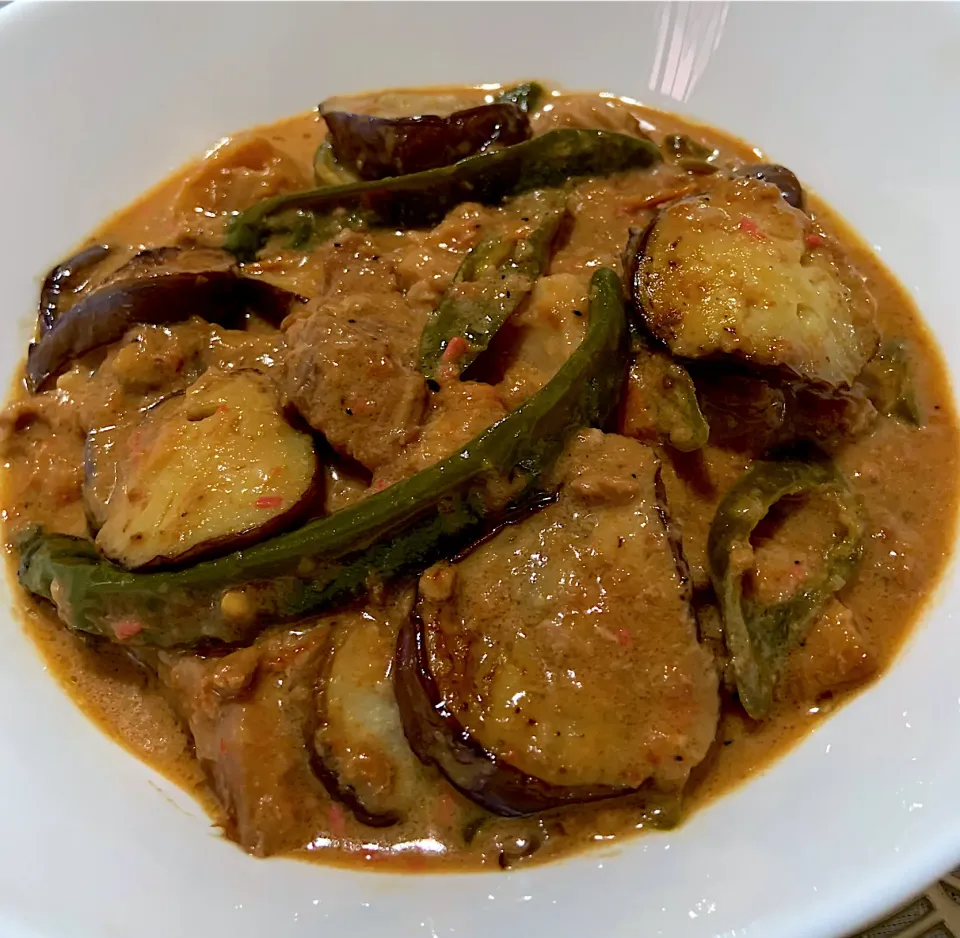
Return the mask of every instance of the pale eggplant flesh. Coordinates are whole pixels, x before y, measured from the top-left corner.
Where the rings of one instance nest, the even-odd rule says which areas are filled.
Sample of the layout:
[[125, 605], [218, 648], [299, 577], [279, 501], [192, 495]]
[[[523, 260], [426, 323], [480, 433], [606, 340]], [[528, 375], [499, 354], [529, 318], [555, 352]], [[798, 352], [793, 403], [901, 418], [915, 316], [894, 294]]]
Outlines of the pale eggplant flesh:
[[334, 630], [316, 692], [316, 726], [306, 739], [312, 770], [333, 797], [347, 805], [360, 822], [373, 827], [387, 827], [401, 822], [414, 812], [424, 787], [424, 766], [415, 758], [406, 741], [393, 687], [393, 660], [397, 629], [370, 617], [358, 622], [351, 621]]
[[98, 526], [95, 544], [104, 555], [128, 569], [150, 569], [181, 564], [234, 550], [292, 526], [308, 511], [318, 491], [319, 467], [311, 435], [291, 425], [283, 413], [278, 392], [268, 378], [251, 370], [226, 373], [211, 368], [182, 394], [172, 396], [126, 424], [90, 433], [87, 443], [87, 469], [84, 490], [87, 514]]
[[504, 817], [525, 816], [561, 806], [610, 798], [639, 791], [678, 792], [712, 745], [718, 718], [717, 680], [712, 657], [698, 642], [683, 570], [665, 512], [657, 457], [652, 449], [627, 438], [594, 430], [582, 432], [570, 445], [558, 470], [559, 499], [538, 513], [506, 527], [454, 563], [437, 564], [421, 576], [415, 616], [402, 627], [397, 649], [396, 692], [408, 740], [419, 759], [437, 766], [456, 789], [481, 806]]
[[876, 303], [847, 254], [803, 212], [789, 204], [775, 185], [758, 178], [735, 178], [721, 182], [704, 195], [677, 200], [662, 207], [639, 238], [631, 239], [633, 250], [627, 264], [629, 290], [646, 326], [674, 355], [684, 359], [734, 360], [830, 388], [849, 388], [877, 347]]

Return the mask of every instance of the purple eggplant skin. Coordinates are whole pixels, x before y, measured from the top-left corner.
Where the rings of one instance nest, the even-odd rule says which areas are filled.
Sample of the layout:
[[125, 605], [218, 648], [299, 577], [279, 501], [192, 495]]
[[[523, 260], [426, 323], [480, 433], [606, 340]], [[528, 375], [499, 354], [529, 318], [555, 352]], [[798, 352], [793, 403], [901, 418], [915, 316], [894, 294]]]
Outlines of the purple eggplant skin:
[[531, 129], [527, 114], [516, 104], [504, 102], [489, 104], [455, 112], [447, 116], [430, 115], [396, 118], [386, 118], [320, 109], [320, 113], [327, 124], [336, 161], [366, 181], [420, 172], [448, 165], [475, 154], [494, 144], [511, 145], [530, 139]]
[[490, 752], [468, 733], [446, 706], [430, 670], [422, 618], [414, 612], [400, 628], [395, 659], [394, 688], [406, 737], [415, 755], [425, 764], [434, 765], [461, 794], [481, 807], [501, 817], [525, 817], [558, 807], [607, 799], [632, 793], [638, 789], [603, 786], [558, 786], [523, 772]]
[[776, 185], [787, 203], [800, 210], [804, 210], [804, 191], [801, 184], [795, 174], [787, 168], [778, 164], [750, 164], [742, 167], [735, 171], [734, 175], [739, 177], [754, 178]]
[[242, 275], [232, 259], [209, 270], [184, 269], [173, 262], [180, 256], [180, 249], [160, 248], [142, 252], [104, 285], [85, 295], [64, 313], [29, 347], [26, 368], [26, 385], [33, 394], [41, 390], [75, 358], [120, 339], [130, 327], [139, 324], [161, 325], [182, 321], [194, 316], [229, 327], [241, 325], [244, 313], [253, 312], [279, 325], [295, 295]]
[[41, 289], [38, 311], [37, 335], [42, 336], [52, 329], [57, 320], [69, 306], [69, 298], [74, 297], [88, 284], [84, 278], [91, 271], [112, 252], [113, 248], [109, 245], [96, 243], [88, 246], [54, 267], [45, 278]]
[[754, 371], [741, 365], [716, 362], [693, 362], [688, 365], [697, 390], [697, 396], [710, 428], [710, 444], [759, 455], [772, 449], [798, 443], [813, 443], [829, 451], [867, 433], [877, 419], [877, 411], [862, 387], [856, 386], [850, 389], [831, 389], [790, 379], [772, 372]]
[[331, 797], [348, 807], [360, 823], [373, 828], [382, 828], [394, 826], [403, 819], [399, 814], [369, 812], [351, 786], [342, 783], [338, 775], [328, 765], [324, 753], [320, 752], [313, 746], [309, 736], [305, 736], [305, 742], [311, 770], [327, 791]]

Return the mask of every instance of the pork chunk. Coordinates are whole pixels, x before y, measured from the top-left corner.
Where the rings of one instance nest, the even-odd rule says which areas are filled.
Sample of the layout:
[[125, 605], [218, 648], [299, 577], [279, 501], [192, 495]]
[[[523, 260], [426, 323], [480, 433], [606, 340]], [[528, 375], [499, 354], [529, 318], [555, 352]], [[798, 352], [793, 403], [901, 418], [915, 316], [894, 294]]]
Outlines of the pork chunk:
[[504, 417], [507, 412], [498, 390], [492, 386], [477, 382], [462, 382], [457, 380], [444, 385], [437, 393], [432, 395], [427, 415], [418, 439], [399, 452], [397, 457], [374, 472], [372, 491], [379, 491], [432, 465], [455, 452], [484, 430]]
[[397, 336], [396, 316], [380, 317], [370, 310], [358, 311], [350, 302], [318, 304], [292, 322], [287, 329], [284, 378], [284, 396], [313, 428], [323, 433], [335, 450], [357, 461], [372, 471], [398, 456], [403, 447], [417, 437], [427, 403], [427, 384], [413, 366], [413, 351], [405, 333]]
[[330, 628], [323, 623], [304, 633], [282, 631], [264, 636], [254, 645], [220, 658], [164, 653], [159, 672], [193, 735], [198, 760], [206, 772], [227, 816], [230, 835], [245, 849], [260, 857], [304, 847], [317, 832], [317, 819], [327, 810], [327, 798], [310, 768], [303, 738], [313, 703], [313, 689]]

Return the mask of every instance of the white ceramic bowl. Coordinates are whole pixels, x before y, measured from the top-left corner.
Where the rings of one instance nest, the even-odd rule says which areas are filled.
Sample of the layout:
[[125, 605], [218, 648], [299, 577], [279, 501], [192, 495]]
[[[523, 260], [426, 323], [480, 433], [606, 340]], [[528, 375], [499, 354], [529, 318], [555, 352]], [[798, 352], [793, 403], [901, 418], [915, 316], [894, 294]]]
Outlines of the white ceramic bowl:
[[[103, 218], [226, 132], [311, 107], [327, 94], [378, 87], [543, 76], [574, 88], [604, 88], [696, 116], [746, 137], [789, 165], [854, 223], [907, 284], [940, 337], [955, 375], [960, 374], [956, 280], [960, 247], [960, 129], [960, 8], [936, 5], [372, 4], [122, 4], [16, 5], [0, 13], [0, 282], [2, 286], [0, 376], [9, 376], [24, 348], [40, 275]], [[4, 614], [0, 676], [0, 933], [7, 938], [142, 938], [292, 936], [611, 936], [836, 938], [919, 888], [960, 858], [960, 631], [955, 620], [960, 583], [953, 572], [893, 671], [764, 774], [673, 831], [548, 866], [504, 874], [405, 877], [354, 873], [282, 860], [254, 861], [217, 836], [190, 800], [97, 732], [50, 679], [11, 615]]]

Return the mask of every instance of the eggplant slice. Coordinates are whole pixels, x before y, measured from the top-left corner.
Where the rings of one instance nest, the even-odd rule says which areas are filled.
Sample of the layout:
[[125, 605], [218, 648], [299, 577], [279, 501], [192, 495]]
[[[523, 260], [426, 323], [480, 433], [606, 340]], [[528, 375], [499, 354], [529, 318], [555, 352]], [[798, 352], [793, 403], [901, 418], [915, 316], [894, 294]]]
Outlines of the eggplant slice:
[[276, 324], [284, 318], [295, 295], [242, 275], [233, 258], [224, 252], [212, 249], [163, 247], [143, 251], [118, 270], [96, 289], [85, 294], [68, 309], [60, 314], [29, 348], [26, 370], [27, 384], [32, 392], [38, 391], [74, 359], [120, 339], [131, 326], [142, 323], [162, 325], [182, 321], [194, 316], [227, 326], [241, 325], [244, 313], [253, 312]]
[[435, 764], [464, 795], [498, 815], [524, 816], [557, 806], [626, 794], [642, 787], [678, 791], [713, 743], [718, 717], [717, 677], [711, 656], [698, 643], [686, 587], [667, 527], [655, 451], [626, 438], [585, 430], [568, 451], [560, 470], [561, 492], [557, 503], [517, 524], [508, 526], [456, 563], [436, 565], [421, 577], [416, 620], [403, 628], [398, 644], [396, 689], [408, 741], [421, 760]]
[[779, 164], [749, 164], [740, 168], [733, 174], [738, 177], [755, 178], [776, 185], [785, 200], [796, 209], [804, 210], [804, 192], [801, 184], [795, 174], [786, 167]]
[[403, 820], [417, 807], [423, 790], [422, 777], [424, 771], [407, 744], [393, 688], [393, 659], [397, 631], [367, 619], [337, 628], [332, 636], [330, 657], [317, 689], [318, 726], [312, 738], [311, 765], [332, 796], [347, 805], [361, 823], [377, 827], [391, 826]]
[[42, 286], [38, 310], [37, 335], [42, 336], [49, 332], [63, 313], [89, 288], [92, 275], [97, 268], [114, 250], [108, 245], [95, 243], [84, 248], [76, 254], [54, 267], [47, 275]]
[[231, 551], [283, 529], [302, 517], [317, 489], [318, 463], [310, 435], [292, 427], [282, 414], [278, 393], [269, 379], [251, 370], [226, 374], [211, 368], [182, 395], [177, 395], [148, 410], [140, 421], [91, 433], [87, 443], [87, 473], [84, 492], [89, 517], [101, 525], [95, 541], [104, 555], [130, 569], [160, 566]]
[[510, 145], [526, 141], [532, 134], [527, 114], [515, 103], [501, 102], [482, 105], [441, 116], [433, 114], [409, 117], [387, 118], [325, 109], [322, 105], [320, 111], [329, 131], [333, 156], [340, 166], [354, 172], [364, 181], [421, 172], [445, 166], [482, 151], [494, 144]]
[[777, 186], [755, 178], [724, 180], [705, 195], [673, 202], [658, 213], [640, 240], [634, 257], [629, 259], [630, 287], [647, 327], [677, 355], [687, 358], [733, 357], [831, 387], [849, 387], [876, 348], [875, 301], [839, 245], [819, 231], [809, 217], [786, 202]]
[[709, 427], [709, 441], [715, 445], [760, 454], [774, 448], [804, 441], [811, 442], [831, 450], [863, 435], [871, 429], [877, 417], [877, 410], [862, 386], [863, 374], [851, 389], [832, 389], [793, 379], [778, 380], [774, 375], [759, 375], [743, 365], [714, 362], [690, 363], [699, 402]]

